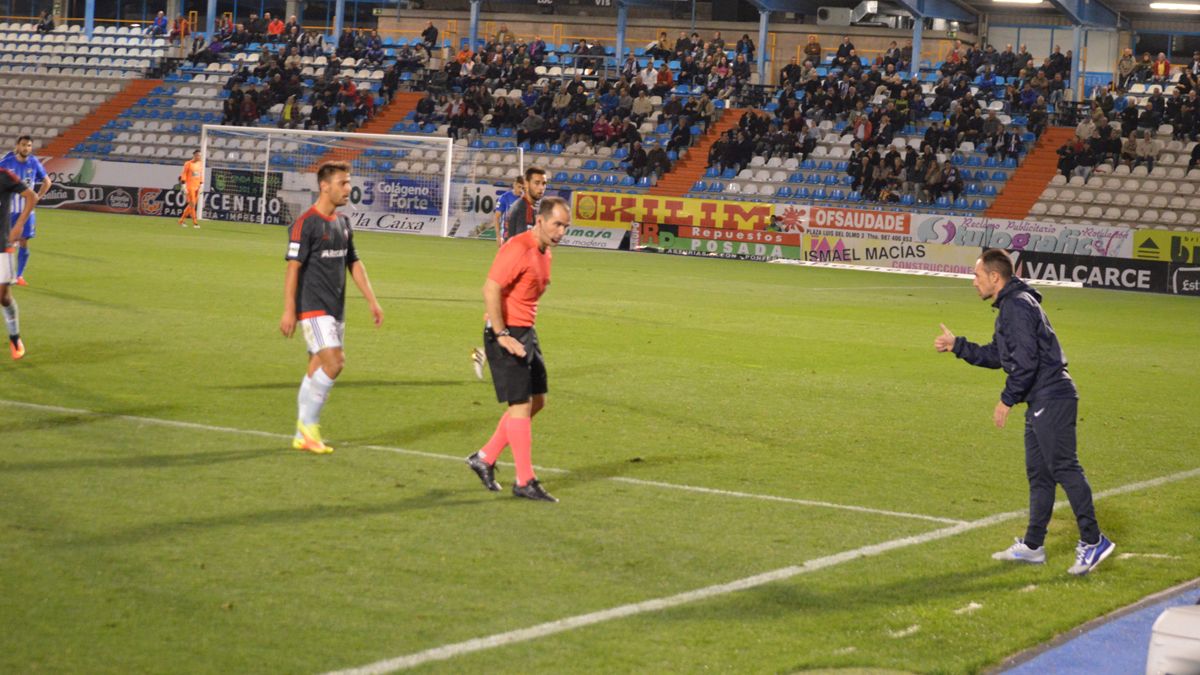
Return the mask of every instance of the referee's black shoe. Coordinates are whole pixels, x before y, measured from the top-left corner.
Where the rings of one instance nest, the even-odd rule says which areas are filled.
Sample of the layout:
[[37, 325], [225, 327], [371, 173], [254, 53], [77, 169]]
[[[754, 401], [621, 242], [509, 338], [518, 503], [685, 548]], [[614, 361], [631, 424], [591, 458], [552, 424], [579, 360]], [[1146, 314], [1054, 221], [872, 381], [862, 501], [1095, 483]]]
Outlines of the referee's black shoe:
[[479, 453], [477, 451], [465, 459], [467, 463], [488, 490], [497, 492], [501, 490], [501, 486], [495, 479], [495, 469], [493, 465], [489, 465], [479, 457]]
[[524, 486], [514, 484], [512, 490], [515, 496], [537, 501], [545, 501], [557, 503], [559, 500], [548, 493], [541, 485], [537, 479], [533, 479]]

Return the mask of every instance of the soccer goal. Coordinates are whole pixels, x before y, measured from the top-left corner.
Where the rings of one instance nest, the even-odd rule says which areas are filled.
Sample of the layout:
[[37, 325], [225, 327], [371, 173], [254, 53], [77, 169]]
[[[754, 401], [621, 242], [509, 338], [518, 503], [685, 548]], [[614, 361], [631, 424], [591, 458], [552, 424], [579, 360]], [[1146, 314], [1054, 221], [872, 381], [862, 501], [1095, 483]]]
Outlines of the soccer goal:
[[351, 164], [352, 191], [349, 203], [342, 209], [355, 229], [449, 236], [459, 229], [476, 230], [491, 222], [491, 204], [501, 187], [524, 169], [524, 157], [520, 147], [472, 147], [466, 142], [443, 137], [331, 132], [203, 125], [200, 137], [206, 179], [200, 217], [207, 219], [282, 225], [290, 225], [315, 202], [318, 190], [315, 171], [326, 161], [342, 161]]

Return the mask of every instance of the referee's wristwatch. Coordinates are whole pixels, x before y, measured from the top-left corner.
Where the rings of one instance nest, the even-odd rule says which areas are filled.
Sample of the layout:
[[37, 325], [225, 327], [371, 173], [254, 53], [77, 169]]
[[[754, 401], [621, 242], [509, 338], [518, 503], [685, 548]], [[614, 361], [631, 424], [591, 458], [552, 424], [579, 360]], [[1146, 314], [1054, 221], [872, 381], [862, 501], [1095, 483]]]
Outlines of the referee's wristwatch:
[[510, 336], [511, 336], [511, 331], [507, 328], [496, 334], [497, 339], [501, 337]]

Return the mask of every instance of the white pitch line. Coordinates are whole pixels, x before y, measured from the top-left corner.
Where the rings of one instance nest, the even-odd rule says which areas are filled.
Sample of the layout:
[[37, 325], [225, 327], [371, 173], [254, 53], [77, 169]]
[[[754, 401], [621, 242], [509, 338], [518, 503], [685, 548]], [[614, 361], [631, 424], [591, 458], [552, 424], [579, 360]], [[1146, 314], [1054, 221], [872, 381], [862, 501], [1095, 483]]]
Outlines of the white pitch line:
[[[731, 497], [759, 499], [801, 505], [819, 507], [827, 507], [831, 505], [826, 502], [751, 493], [668, 483], [648, 480], [624, 477], [609, 477], [612, 481], [637, 485], [686, 490], [694, 492]], [[838, 505], [838, 508], [857, 512], [925, 520], [948, 524], [961, 524], [968, 521], [912, 513], [892, 511], [872, 508], [848, 505]]]
[[[925, 533], [864, 546], [807, 561], [802, 564], [785, 567], [721, 584], [709, 586], [665, 597], [638, 602], [556, 620], [529, 627], [446, 645], [345, 670], [332, 671], [326, 675], [380, 675], [481, 651], [536, 639], [613, 620], [668, 609], [749, 589], [895, 550], [945, 539], [956, 535], [1027, 516], [1027, 510], [1000, 513]], [[1096, 500], [1160, 486], [1200, 476], [1199, 468], [1122, 486], [1093, 494]], [[1057, 511], [1068, 504], [1060, 500], [1055, 507]]]
[[[610, 481], [687, 492], [794, 504], [798, 505], [944, 523], [962, 523], [966, 521], [905, 512], [892, 511], [854, 505], [723, 490], [711, 488], [622, 477], [605, 477]], [[64, 414], [93, 416], [138, 423], [195, 430], [253, 436], [290, 441], [292, 436], [287, 434], [132, 415], [112, 414], [88, 410], [0, 399], [0, 405]], [[348, 445], [352, 447], [396, 453], [402, 455], [462, 463], [464, 457], [379, 445]], [[535, 466], [536, 471], [566, 475], [574, 472], [566, 469], [541, 466]], [[507, 466], [512, 464], [500, 463]]]

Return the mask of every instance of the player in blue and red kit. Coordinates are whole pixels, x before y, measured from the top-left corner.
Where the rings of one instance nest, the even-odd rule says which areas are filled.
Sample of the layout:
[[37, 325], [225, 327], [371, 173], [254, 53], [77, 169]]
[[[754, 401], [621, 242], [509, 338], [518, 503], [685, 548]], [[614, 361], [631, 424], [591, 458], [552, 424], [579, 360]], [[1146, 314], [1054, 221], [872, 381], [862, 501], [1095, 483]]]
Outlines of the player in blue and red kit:
[[[28, 135], [22, 135], [17, 140], [14, 150], [6, 154], [0, 161], [0, 168], [9, 170], [26, 186], [35, 192], [39, 200], [43, 198], [53, 184], [41, 163], [32, 153], [32, 138]], [[17, 248], [17, 261], [15, 273], [17, 285], [26, 286], [24, 272], [30, 256], [28, 241], [36, 236], [35, 212], [30, 212], [19, 237]], [[15, 225], [24, 207], [25, 199], [18, 195], [12, 199], [11, 210], [11, 224]]]

